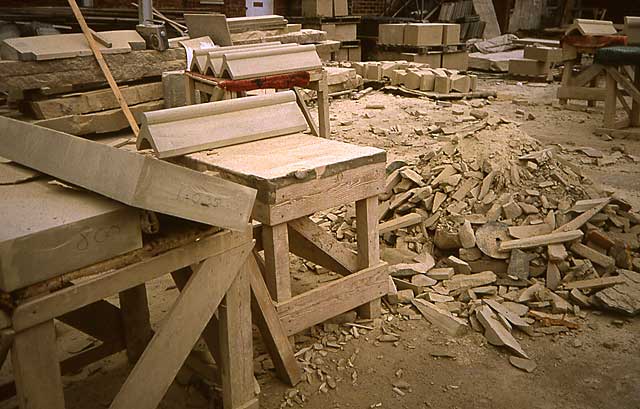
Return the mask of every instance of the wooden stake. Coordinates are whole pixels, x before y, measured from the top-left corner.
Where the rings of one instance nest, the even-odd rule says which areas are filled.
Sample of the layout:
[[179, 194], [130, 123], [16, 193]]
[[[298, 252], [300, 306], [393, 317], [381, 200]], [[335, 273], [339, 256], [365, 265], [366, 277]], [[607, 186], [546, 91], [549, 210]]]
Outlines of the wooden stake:
[[101, 52], [96, 43], [93, 36], [92, 31], [88, 26], [75, 0], [67, 0], [70, 6], [93, 53], [107, 81], [120, 105], [122, 110], [130, 125], [135, 137], [137, 138], [139, 133], [139, 128], [135, 119], [132, 114], [126, 101], [122, 95]]

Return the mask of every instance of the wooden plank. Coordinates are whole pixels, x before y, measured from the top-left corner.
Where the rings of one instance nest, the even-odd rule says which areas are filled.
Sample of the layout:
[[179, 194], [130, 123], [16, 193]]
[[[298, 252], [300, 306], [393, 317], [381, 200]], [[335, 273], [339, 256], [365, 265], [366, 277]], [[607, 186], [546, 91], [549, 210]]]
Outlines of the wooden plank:
[[269, 353], [277, 374], [282, 381], [294, 387], [302, 378], [302, 373], [295, 357], [293, 348], [287, 337], [285, 329], [280, 321], [278, 314], [272, 302], [267, 288], [260, 273], [261, 269], [260, 264], [262, 261], [256, 253], [254, 248], [254, 257], [247, 260], [249, 271], [249, 277], [251, 285], [252, 297], [251, 301], [253, 321], [258, 326], [264, 343]]
[[38, 298], [29, 300], [17, 306], [12, 317], [14, 330], [20, 331], [100, 300], [127, 289], [213, 256], [218, 255], [241, 245], [250, 238], [249, 231], [238, 233], [226, 231], [199, 240], [193, 243], [168, 251], [157, 256], [98, 276], [92, 279]]
[[139, 128], [137, 123], [118, 87], [116, 82], [102, 54], [100, 47], [96, 44], [91, 31], [86, 22], [75, 0], [67, 0], [70, 6], [76, 19], [78, 22], [87, 42], [93, 53], [109, 85], [113, 92], [115, 97], [118, 101], [122, 110], [130, 125], [134, 135], [137, 137], [139, 133]]
[[[361, 269], [369, 268], [380, 263], [380, 254], [377, 211], [378, 211], [378, 196], [373, 196], [356, 201], [356, 232], [357, 248], [358, 252], [357, 256], [358, 266]], [[381, 315], [381, 310], [380, 299], [373, 299], [367, 304], [362, 305], [358, 310], [359, 315], [367, 319], [375, 318]]]
[[615, 77], [610, 73], [614, 71], [617, 73], [616, 68], [611, 71], [607, 67], [606, 83], [606, 87], [605, 102], [603, 122], [604, 127], [610, 127], [608, 128], [616, 127], [616, 110], [618, 89], [617, 86], [617, 82]]
[[[28, 103], [38, 119], [48, 119], [63, 116], [84, 114], [118, 108], [118, 102], [113, 95], [111, 90], [100, 89], [101, 90], [65, 95], [61, 97], [32, 101]], [[140, 103], [163, 99], [163, 90], [161, 81], [152, 83], [128, 86], [124, 86], [120, 88], [123, 96], [129, 105], [135, 105]]]
[[218, 310], [219, 327], [220, 363], [220, 368], [222, 384], [222, 392], [224, 408], [232, 409], [244, 407], [248, 404], [252, 405], [257, 401], [254, 390], [252, 325], [251, 316], [251, 291], [248, 271], [250, 259], [254, 259], [251, 252], [243, 261], [235, 279], [229, 288]]
[[[636, 127], [640, 125], [640, 102], [634, 99], [632, 103], [631, 111], [629, 114], [630, 122], [630, 126]], [[633, 86], [636, 90], [640, 90], [640, 65], [636, 65], [633, 69]]]
[[56, 351], [56, 338], [53, 320], [48, 320], [40, 324], [16, 333], [12, 349], [12, 363], [19, 405], [21, 409], [64, 409], [65, 405], [64, 401], [63, 388]]
[[288, 336], [293, 335], [305, 329], [376, 299], [378, 299], [387, 293], [388, 286], [387, 263], [382, 263], [376, 266], [365, 269], [358, 272], [331, 282], [296, 296], [287, 301], [276, 304], [276, 308]]
[[152, 339], [111, 404], [110, 409], [126, 409], [130, 408], [153, 409], [157, 407], [189, 353], [235, 279], [246, 257], [251, 254], [252, 241], [234, 249], [206, 259], [194, 273], [168, 313], [166, 318]]
[[289, 253], [288, 228], [286, 222], [273, 226], [262, 225], [262, 239], [266, 268], [264, 278], [272, 298], [277, 301], [280, 302], [291, 298], [291, 281], [289, 269]]
[[8, 118], [1, 117], [0, 124], [4, 131], [0, 134], [0, 155], [21, 164], [51, 175], [64, 181], [83, 187], [132, 206], [160, 212], [208, 224], [236, 229], [244, 229], [249, 219], [256, 193], [253, 189], [231, 183], [226, 180], [197, 172], [166, 162], [138, 154]]
[[315, 121], [306, 105], [305, 100], [302, 93], [298, 87], [294, 87], [293, 89], [296, 95], [296, 101], [299, 107], [302, 112], [307, 123], [309, 127], [311, 134], [315, 136], [320, 136], [318, 126]]
[[142, 130], [137, 141], [138, 149], [153, 148], [159, 158], [165, 158], [254, 141], [307, 130], [307, 122], [296, 101], [295, 93], [290, 91], [273, 94], [267, 94], [249, 98], [242, 98], [180, 107], [143, 114]]
[[358, 270], [358, 262], [357, 255], [352, 252], [330, 234], [321, 228], [308, 218], [304, 217], [288, 222], [289, 232], [289, 244], [293, 253], [302, 257], [312, 257], [307, 259], [328, 269], [343, 275], [347, 275]]
[[599, 74], [604, 72], [605, 67], [599, 64], [592, 64], [578, 74], [571, 77], [570, 82], [570, 86], [575, 87], [582, 87], [596, 78]]
[[[120, 108], [105, 111], [83, 114], [62, 116], [57, 118], [45, 119], [32, 122], [33, 124], [78, 136], [82, 135], [106, 133], [118, 131], [127, 128], [129, 124], [127, 119]], [[164, 100], [155, 100], [157, 101], [144, 102], [130, 107], [130, 111], [134, 117], [135, 121], [141, 122], [142, 116], [145, 112], [164, 109]]]
[[[219, 366], [222, 361], [220, 354], [219, 337], [218, 338], [219, 330], [219, 321], [215, 314], [214, 314], [205, 327], [202, 333], [202, 337], [215, 361]], [[200, 263], [194, 265], [191, 267], [185, 267], [171, 273], [173, 279], [179, 291], [182, 291], [187, 284], [193, 273], [193, 270], [200, 268]], [[205, 374], [208, 378], [215, 377], [220, 374]]]
[[142, 354], [153, 334], [151, 327], [149, 308], [147, 297], [146, 285], [144, 283], [120, 292], [119, 297], [123, 325], [129, 363], [134, 364]]
[[516, 249], [522, 249], [535, 247], [571, 241], [581, 238], [583, 236], [583, 232], [579, 230], [572, 230], [570, 231], [553, 233], [529, 238], [504, 241], [500, 243], [500, 251], [504, 251]]

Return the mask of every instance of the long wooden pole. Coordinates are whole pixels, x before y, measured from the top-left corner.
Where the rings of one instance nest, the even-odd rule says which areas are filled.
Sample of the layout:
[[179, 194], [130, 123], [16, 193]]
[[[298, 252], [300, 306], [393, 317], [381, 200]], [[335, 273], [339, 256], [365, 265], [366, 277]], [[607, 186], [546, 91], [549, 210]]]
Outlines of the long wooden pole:
[[101, 52], [96, 43], [93, 37], [91, 29], [88, 26], [75, 0], [67, 0], [93, 53], [106, 79], [120, 105], [123, 112], [136, 138], [139, 133], [139, 128], [135, 119], [126, 101], [122, 95]]

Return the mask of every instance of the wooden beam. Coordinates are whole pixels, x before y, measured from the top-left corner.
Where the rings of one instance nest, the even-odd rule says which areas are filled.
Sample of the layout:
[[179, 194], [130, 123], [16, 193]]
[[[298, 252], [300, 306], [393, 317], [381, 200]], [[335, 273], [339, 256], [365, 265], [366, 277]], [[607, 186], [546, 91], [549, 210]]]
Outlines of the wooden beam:
[[223, 405], [225, 409], [230, 409], [257, 406], [257, 401], [254, 388], [253, 359], [253, 345], [251, 311], [250, 279], [248, 273], [248, 264], [253, 257], [251, 252], [241, 263], [241, 267], [218, 309], [220, 354], [221, 362], [219, 363], [222, 382]]
[[292, 252], [297, 255], [322, 266], [330, 270], [343, 275], [347, 275], [358, 270], [358, 262], [357, 255], [348, 249], [330, 234], [317, 225], [307, 217], [304, 217], [288, 222], [289, 240], [289, 244]]
[[21, 332], [16, 333], [12, 349], [12, 362], [19, 405], [21, 409], [65, 409], [63, 386], [56, 351], [56, 337], [53, 319], [47, 321]]
[[296, 95], [296, 101], [302, 112], [309, 127], [311, 134], [315, 136], [320, 136], [319, 133], [318, 126], [315, 121], [311, 115], [309, 110], [306, 104], [302, 93], [298, 87], [294, 87], [293, 89]]
[[276, 308], [288, 336], [293, 335], [307, 328], [374, 300], [378, 299], [388, 292], [388, 284], [387, 263], [382, 263], [339, 279], [296, 296], [287, 301], [276, 304]]
[[289, 269], [289, 247], [287, 225], [285, 222], [274, 226], [263, 225], [262, 230], [262, 240], [264, 252], [266, 268], [264, 278], [272, 298], [279, 302], [291, 298], [291, 281]]
[[13, 328], [18, 332], [38, 324], [57, 317], [127, 289], [213, 256], [218, 255], [242, 245], [249, 239], [249, 232], [235, 233], [227, 231], [204, 238], [198, 241], [161, 254], [157, 256], [96, 277], [92, 279], [38, 298], [32, 299], [17, 306], [13, 314]]
[[622, 88], [627, 91], [629, 95], [633, 98], [633, 100], [640, 103], [640, 90], [638, 90], [630, 79], [623, 75], [614, 67], [606, 67], [607, 72], [617, 83], [621, 85]]
[[[365, 269], [380, 264], [380, 257], [378, 223], [378, 196], [373, 196], [356, 202], [356, 227], [358, 258], [358, 268]], [[359, 308], [358, 312], [361, 317], [368, 319], [376, 318], [381, 315], [381, 310], [380, 299], [379, 298], [373, 298]]]
[[131, 112], [126, 101], [122, 95], [101, 52], [94, 39], [93, 32], [88, 26], [75, 0], [67, 0], [70, 6], [76, 19], [78, 22], [87, 42], [93, 53], [107, 81], [120, 105], [121, 108], [130, 125], [135, 137], [137, 137], [139, 133], [139, 128], [136, 121]]
[[124, 290], [119, 293], [119, 297], [122, 315], [122, 319], [129, 363], [135, 364], [143, 352], [153, 335], [153, 330], [151, 329], [149, 307], [147, 299], [146, 285], [143, 283], [134, 287]]
[[151, 210], [208, 224], [240, 230], [246, 228], [256, 195], [256, 190], [213, 176], [208, 175], [150, 157], [106, 145], [5, 117], [0, 117], [0, 155], [13, 161], [135, 207]]
[[592, 64], [587, 68], [583, 70], [578, 74], [572, 77], [570, 81], [570, 86], [575, 87], [582, 87], [596, 78], [601, 73], [605, 71], [605, 67], [599, 64]]
[[277, 374], [282, 381], [294, 387], [302, 378], [302, 373], [294, 355], [294, 351], [276, 311], [260, 271], [264, 269], [263, 261], [254, 249], [254, 257], [247, 260], [252, 293], [251, 301], [253, 320], [259, 329], [264, 343], [269, 353]]
[[155, 409], [158, 405], [171, 384], [174, 378], [235, 279], [244, 261], [251, 252], [253, 241], [233, 249], [206, 259], [193, 274], [168, 314], [165, 320], [150, 342], [110, 406], [111, 409], [127, 409], [131, 408], [148, 409]]

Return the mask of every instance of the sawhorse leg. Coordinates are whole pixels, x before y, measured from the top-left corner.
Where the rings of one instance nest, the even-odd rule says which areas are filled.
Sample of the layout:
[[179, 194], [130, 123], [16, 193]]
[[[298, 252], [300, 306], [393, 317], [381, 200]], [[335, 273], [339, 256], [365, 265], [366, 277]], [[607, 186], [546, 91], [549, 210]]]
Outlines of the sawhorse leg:
[[[636, 127], [640, 126], [640, 103], [634, 99], [632, 102], [632, 105], [630, 117], [630, 127]], [[634, 74], [633, 83], [636, 89], [640, 90], [640, 66], [634, 66]]]
[[[363, 269], [374, 266], [380, 263], [379, 237], [378, 230], [378, 219], [377, 215], [378, 209], [378, 199], [376, 195], [356, 202], [356, 214], [358, 258], [358, 268]], [[381, 316], [381, 304], [380, 299], [376, 299], [362, 306], [358, 309], [358, 313], [364, 318], [375, 318]]]
[[[569, 87], [571, 84], [572, 73], [574, 65], [574, 60], [565, 61], [563, 71], [560, 87]], [[559, 101], [561, 105], [566, 105], [568, 101], [566, 98], [561, 98]]]
[[65, 405], [59, 362], [57, 358], [55, 329], [53, 319], [15, 334], [12, 350], [12, 361], [18, 399], [20, 409], [64, 409]]
[[606, 75], [606, 91], [604, 113], [604, 122], [603, 126], [606, 128], [615, 128], [616, 122], [617, 89], [617, 83], [611, 74], [607, 72]]
[[323, 72], [322, 78], [318, 84], [317, 96], [318, 108], [318, 114], [319, 136], [327, 139], [330, 135], [330, 128], [329, 105], [329, 91], [326, 72]]

